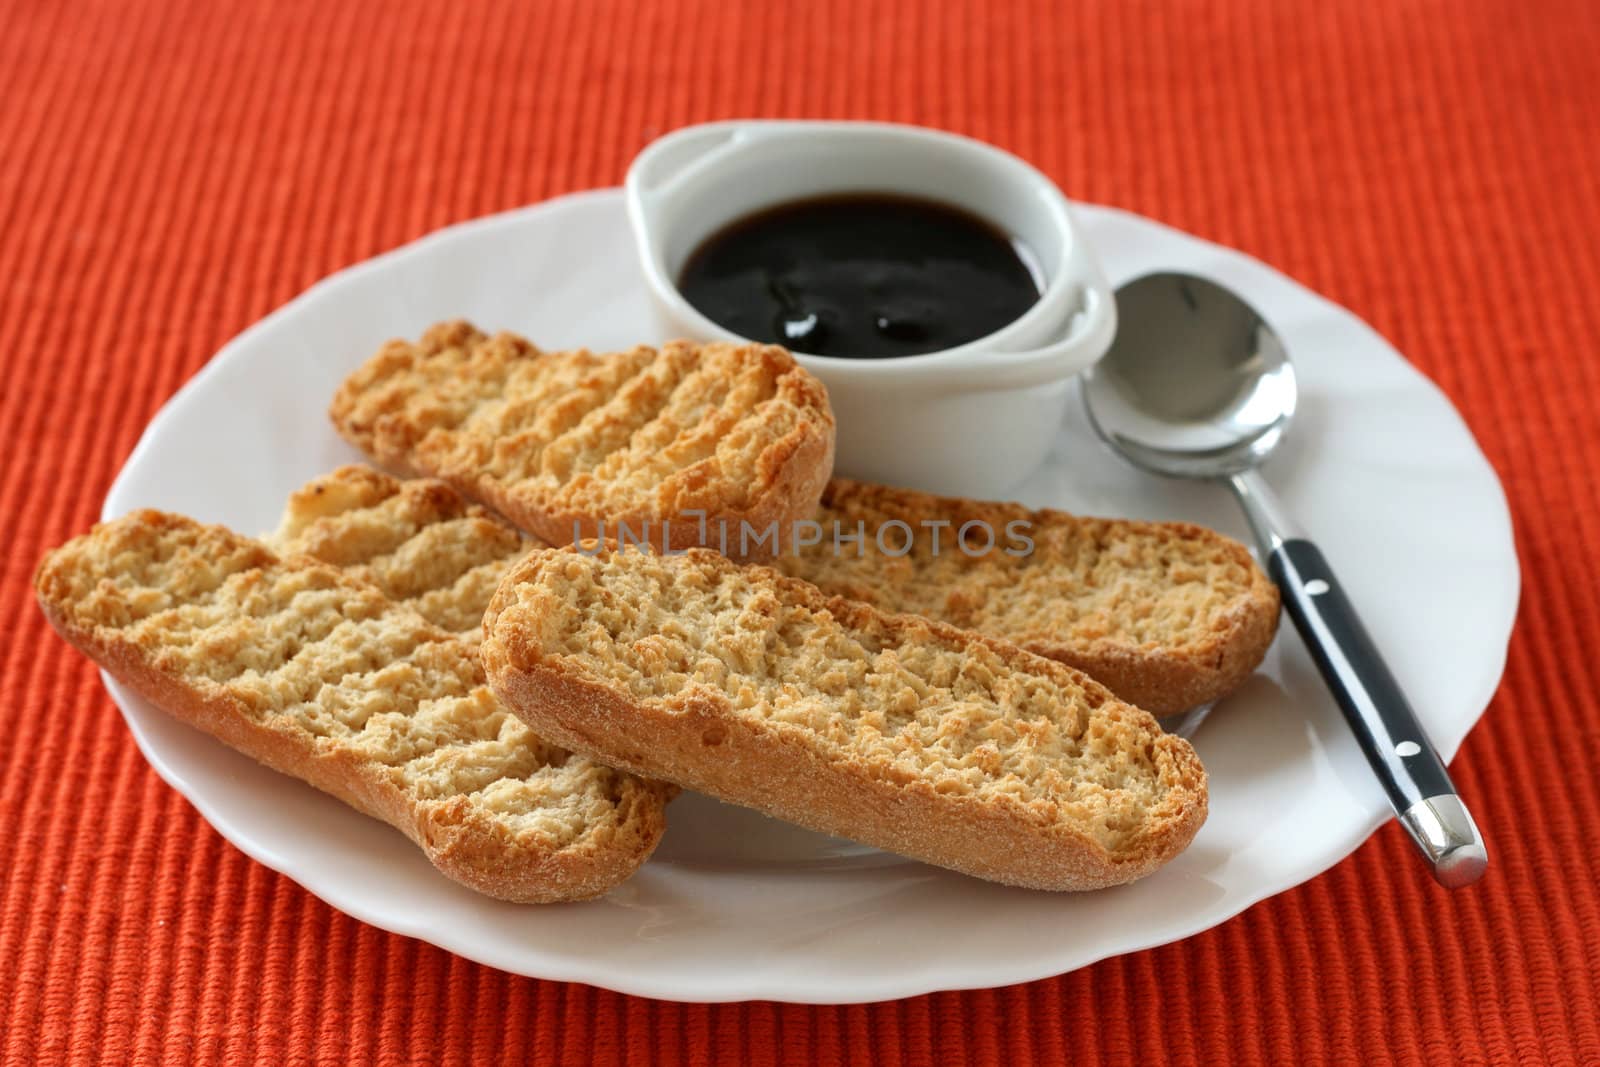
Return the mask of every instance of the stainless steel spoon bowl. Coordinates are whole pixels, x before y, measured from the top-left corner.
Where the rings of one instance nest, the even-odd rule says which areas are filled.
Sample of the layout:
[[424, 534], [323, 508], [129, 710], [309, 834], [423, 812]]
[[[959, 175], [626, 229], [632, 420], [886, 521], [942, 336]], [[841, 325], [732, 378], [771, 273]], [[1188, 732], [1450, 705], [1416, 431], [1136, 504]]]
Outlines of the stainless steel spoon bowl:
[[1402, 822], [1442, 884], [1453, 888], [1474, 882], [1487, 868], [1487, 852], [1477, 828], [1411, 708], [1320, 550], [1294, 527], [1257, 469], [1282, 439], [1294, 415], [1298, 390], [1292, 364], [1280, 338], [1253, 308], [1230, 290], [1195, 275], [1161, 272], [1130, 281], [1117, 292], [1118, 333], [1106, 357], [1083, 376], [1083, 396], [1089, 419], [1100, 437], [1131, 464], [1160, 475], [1221, 481], [1230, 487], [1244, 509], [1267, 570], [1282, 591], [1284, 603]]

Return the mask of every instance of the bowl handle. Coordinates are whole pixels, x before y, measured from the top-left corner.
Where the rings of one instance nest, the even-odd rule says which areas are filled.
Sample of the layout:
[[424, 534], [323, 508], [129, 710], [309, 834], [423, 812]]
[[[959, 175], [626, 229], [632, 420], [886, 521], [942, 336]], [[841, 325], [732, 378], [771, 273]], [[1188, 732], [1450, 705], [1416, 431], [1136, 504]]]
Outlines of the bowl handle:
[[757, 120], [731, 120], [720, 122], [688, 126], [662, 136], [651, 143], [639, 153], [628, 171], [625, 185], [630, 198], [642, 202], [654, 200], [690, 168], [710, 161], [711, 157], [722, 154], [719, 149], [745, 143], [768, 127], [786, 125], [780, 122]]
[[940, 375], [947, 384], [975, 391], [1024, 388], [1060, 382], [1090, 367], [1108, 351], [1117, 329], [1116, 298], [1095, 255], [1084, 240], [1081, 228], [1074, 221], [1071, 228], [1073, 241], [1063, 273], [1079, 282], [1058, 338], [1044, 344], [1025, 348], [998, 347], [976, 358], [958, 371], [945, 371]]
[[1025, 349], [1000, 349], [976, 358], [971, 366], [958, 375], [964, 387], [981, 390], [1022, 388], [1058, 382], [1074, 375], [1098, 361], [1109, 348], [1116, 331], [1116, 308], [1114, 296], [1105, 282], [1091, 265], [1096, 276], [1082, 287], [1077, 308], [1069, 315], [1062, 337], [1042, 345]]

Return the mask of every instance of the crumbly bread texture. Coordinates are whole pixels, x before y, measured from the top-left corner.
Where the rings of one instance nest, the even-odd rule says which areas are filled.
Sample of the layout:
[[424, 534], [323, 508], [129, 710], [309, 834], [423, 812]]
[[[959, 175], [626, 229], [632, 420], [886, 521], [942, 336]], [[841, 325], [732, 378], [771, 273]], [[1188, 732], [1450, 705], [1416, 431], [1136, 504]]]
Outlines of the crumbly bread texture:
[[398, 479], [361, 465], [349, 465], [309, 482], [291, 495], [277, 531], [265, 539], [281, 555], [304, 555], [339, 567], [354, 576], [374, 584], [391, 599], [410, 607], [430, 622], [476, 642], [481, 638], [483, 613], [500, 578], [515, 560], [544, 543], [523, 535], [503, 519], [468, 501], [440, 481], [428, 479]]
[[545, 353], [514, 334], [487, 335], [458, 320], [431, 327], [419, 342], [391, 341], [344, 381], [329, 412], [341, 435], [381, 463], [406, 472], [438, 478], [555, 545], [602, 534], [600, 522], [615, 536], [619, 521], [675, 547], [716, 542], [720, 528], [737, 535], [741, 523], [783, 531], [813, 513], [833, 463], [834, 422], [823, 385], [779, 346], [675, 343], [608, 355], [579, 351]]
[[444, 874], [482, 893], [515, 902], [551, 902], [599, 896], [637, 870], [660, 840], [669, 786], [645, 781], [543, 742], [503, 706], [486, 685], [475, 641], [446, 632], [366, 583], [307, 558], [281, 558], [256, 541], [179, 516], [142, 510], [101, 526], [47, 555], [35, 577], [36, 594], [49, 620], [64, 637], [155, 705], [283, 773], [303, 779], [409, 835]]
[[[919, 614], [1003, 639], [1087, 672], [1123, 699], [1157, 714], [1170, 714], [1216, 700], [1241, 684], [1258, 667], [1275, 635], [1279, 616], [1279, 592], [1241, 543], [1194, 524], [1084, 518], [1056, 511], [935, 496], [915, 491], [836, 479], [827, 487], [817, 519], [824, 529], [822, 544], [772, 561], [781, 572], [810, 581], [829, 593], [857, 599], [886, 611]], [[833, 525], [850, 535], [864, 522], [867, 543], [863, 557], [850, 545], [834, 551]], [[909, 553], [888, 556], [874, 543], [874, 532], [893, 519], [908, 526], [885, 531], [884, 542], [896, 552], [914, 535]], [[1025, 555], [1010, 555], [1005, 549], [1023, 547], [1007, 534], [1012, 525], [1034, 543]], [[975, 523], [967, 538], [970, 557], [957, 539], [966, 523]]]
[[1207, 814], [1206, 775], [1192, 747], [1079, 671], [999, 641], [911, 615], [890, 615], [759, 566], [742, 566], [706, 549], [671, 557], [570, 547], [535, 551], [506, 574], [485, 615], [484, 663], [497, 694], [540, 734], [614, 765], [670, 781], [810, 827], [994, 881], [1039, 889], [1082, 890], [1122, 883], [1150, 873], [1186, 848]]

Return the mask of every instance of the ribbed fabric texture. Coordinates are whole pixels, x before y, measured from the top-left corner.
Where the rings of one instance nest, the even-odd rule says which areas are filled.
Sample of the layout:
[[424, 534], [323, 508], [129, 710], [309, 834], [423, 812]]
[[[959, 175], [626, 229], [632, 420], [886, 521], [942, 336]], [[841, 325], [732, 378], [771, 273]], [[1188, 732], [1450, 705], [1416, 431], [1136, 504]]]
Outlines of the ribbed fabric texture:
[[[0, 509], [7, 522], [0, 599], [0, 1058], [6, 1064], [443, 1062], [912, 1063], [1600, 1063], [1600, 665], [1600, 45], [1600, 6], [1589, 0], [1512, 5], [1464, 2], [919, 3], [559, 0], [540, 4], [271, 0], [234, 4], [12, 0], [0, 14]], [[145, 765], [90, 665], [48, 632], [28, 589], [40, 552], [92, 524], [110, 481], [155, 409], [228, 338], [321, 276], [450, 222], [621, 179], [630, 156], [654, 135], [688, 122], [743, 115], [869, 117], [925, 123], [990, 139], [1033, 160], [1078, 198], [1123, 206], [1256, 254], [1355, 310], [1388, 336], [1458, 404], [1507, 485], [1524, 565], [1523, 608], [1502, 690], [1453, 767], [1494, 849], [1490, 875], [1464, 893], [1436, 889], [1393, 825], [1333, 871], [1204, 935], [1031, 985], [858, 1007], [685, 1006], [505, 975], [343, 917], [228, 846]]]

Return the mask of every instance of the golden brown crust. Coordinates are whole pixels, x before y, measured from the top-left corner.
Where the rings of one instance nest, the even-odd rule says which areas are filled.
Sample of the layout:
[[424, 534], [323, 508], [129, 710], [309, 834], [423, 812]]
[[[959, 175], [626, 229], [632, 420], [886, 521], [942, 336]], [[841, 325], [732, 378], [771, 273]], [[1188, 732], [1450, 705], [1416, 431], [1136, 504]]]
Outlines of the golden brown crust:
[[[813, 511], [833, 463], [834, 423], [824, 387], [779, 346], [674, 343], [601, 357], [586, 351], [545, 353], [513, 334], [484, 335], [465, 322], [448, 322], [432, 327], [417, 345], [393, 340], [341, 384], [329, 412], [341, 435], [383, 463], [405, 472], [437, 477], [554, 545], [599, 535], [601, 522], [649, 529], [656, 544], [664, 531], [673, 548], [701, 543], [701, 529], [777, 526], [781, 532]], [[704, 527], [689, 515], [705, 514]]]
[[704, 549], [668, 559], [631, 551], [587, 555], [572, 547], [536, 551], [508, 572], [486, 613], [483, 657], [492, 684], [508, 706], [546, 736], [618, 766], [662, 778], [811, 827], [995, 881], [1051, 890], [1087, 889], [1122, 883], [1149, 873], [1185, 849], [1206, 816], [1206, 775], [1191, 747], [1078, 671], [1000, 642], [915, 616], [888, 615], [761, 567], [741, 566]]
[[34, 583], [44, 614], [63, 637], [160, 708], [278, 771], [300, 778], [406, 833], [448, 877], [490, 896], [523, 903], [575, 900], [601, 895], [642, 865], [661, 836], [669, 787], [625, 775], [547, 745], [505, 713], [484, 684], [474, 642], [439, 630], [359, 581], [305, 559], [283, 560], [249, 539], [177, 516], [146, 510], [103, 525], [45, 556]]
[[[821, 546], [776, 560], [777, 568], [832, 593], [862, 600], [887, 611], [919, 614], [998, 637], [1089, 673], [1121, 698], [1160, 715], [1215, 701], [1238, 687], [1261, 662], [1275, 634], [1279, 616], [1279, 592], [1241, 543], [1194, 524], [1088, 518], [1016, 505], [940, 497], [914, 491], [836, 479], [826, 489], [817, 519], [824, 525], [866, 523], [868, 533], [889, 519], [907, 523], [917, 537], [911, 553], [897, 559], [870, 549], [865, 559], [832, 553], [827, 533]], [[953, 542], [966, 522], [980, 522], [995, 532], [995, 548], [972, 559]], [[1007, 528], [1022, 522], [1034, 547], [1024, 555], [1007, 555]], [[932, 523], [940, 523], [940, 551], [934, 552]]]

